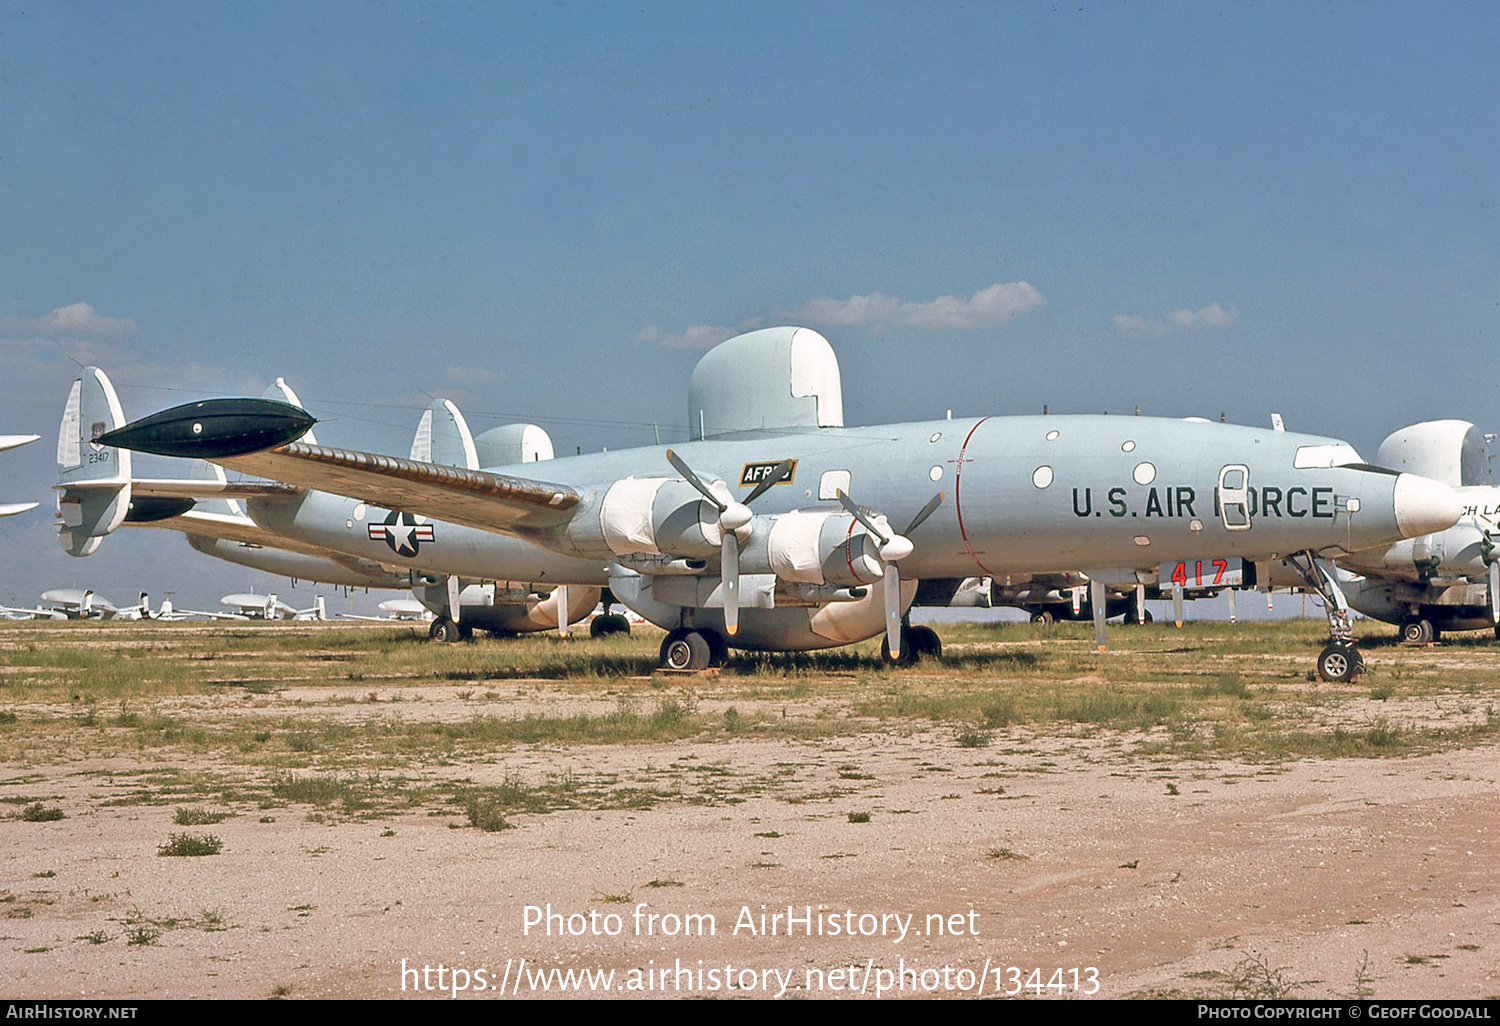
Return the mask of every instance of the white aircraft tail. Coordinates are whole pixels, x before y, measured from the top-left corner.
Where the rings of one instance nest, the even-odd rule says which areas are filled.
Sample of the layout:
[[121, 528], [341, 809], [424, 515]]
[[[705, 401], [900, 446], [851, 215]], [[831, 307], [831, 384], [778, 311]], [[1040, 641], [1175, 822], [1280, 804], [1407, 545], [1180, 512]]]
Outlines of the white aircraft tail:
[[458, 407], [448, 399], [437, 399], [422, 415], [411, 447], [410, 458], [415, 461], [472, 469], [479, 469], [480, 465], [473, 435]]
[[131, 452], [102, 446], [95, 441], [102, 433], [122, 426], [125, 421], [116, 392], [103, 370], [89, 366], [71, 388], [61, 422], [57, 447], [59, 536], [63, 548], [74, 556], [88, 556], [98, 549], [103, 537], [115, 530], [125, 519], [131, 500]]
[[162, 602], [157, 614], [157, 618], [164, 619], [169, 619], [174, 612], [172, 603], [170, 599], [164, 599]]
[[276, 593], [270, 593], [267, 598], [264, 609], [264, 618], [267, 620], [275, 620], [278, 616], [278, 597]]
[[[262, 397], [274, 401], [287, 403], [299, 409], [304, 409], [299, 397], [283, 377], [277, 377], [273, 383], [267, 388]], [[312, 445], [318, 444], [310, 429], [300, 437], [299, 441]]]

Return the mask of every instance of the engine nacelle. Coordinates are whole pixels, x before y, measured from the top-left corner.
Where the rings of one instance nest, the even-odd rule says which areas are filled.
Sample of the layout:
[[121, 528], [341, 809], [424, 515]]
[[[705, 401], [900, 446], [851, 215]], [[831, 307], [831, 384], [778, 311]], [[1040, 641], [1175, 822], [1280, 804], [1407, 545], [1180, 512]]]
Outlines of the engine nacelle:
[[[723, 536], [717, 508], [705, 500], [688, 482], [675, 478], [642, 478], [630, 477], [614, 482], [606, 492], [601, 504], [600, 521], [606, 543], [616, 556], [655, 555], [704, 558], [719, 554]], [[733, 500], [723, 482], [715, 482], [711, 489], [727, 501]]]
[[[859, 587], [872, 584], [881, 579], [884, 571], [878, 540], [845, 511], [795, 511], [774, 517], [756, 517], [752, 524], [751, 540], [741, 558], [742, 572], [770, 572], [783, 581], [814, 585], [831, 585], [839, 587]], [[884, 528], [883, 518], [876, 517], [875, 524]]]
[[1367, 571], [1383, 575], [1390, 573], [1409, 579], [1452, 578], [1483, 578], [1488, 572], [1488, 564], [1485, 558], [1485, 533], [1471, 524], [1461, 524], [1443, 532], [1404, 540], [1382, 550], [1359, 552], [1344, 558], [1341, 562], [1350, 569]]

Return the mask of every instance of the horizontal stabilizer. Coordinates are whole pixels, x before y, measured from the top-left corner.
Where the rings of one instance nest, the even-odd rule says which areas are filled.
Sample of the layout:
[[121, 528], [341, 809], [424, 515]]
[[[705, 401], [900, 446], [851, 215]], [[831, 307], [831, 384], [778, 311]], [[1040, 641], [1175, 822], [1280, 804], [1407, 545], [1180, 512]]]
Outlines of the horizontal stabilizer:
[[99, 547], [100, 539], [122, 524], [130, 504], [131, 453], [110, 448], [99, 441], [103, 435], [122, 426], [124, 419], [119, 400], [108, 377], [98, 368], [88, 367], [72, 386], [60, 426], [57, 449], [59, 538], [65, 550], [76, 556], [89, 555]]
[[38, 440], [40, 436], [33, 434], [26, 435], [0, 435], [0, 451], [4, 451], [22, 446]]

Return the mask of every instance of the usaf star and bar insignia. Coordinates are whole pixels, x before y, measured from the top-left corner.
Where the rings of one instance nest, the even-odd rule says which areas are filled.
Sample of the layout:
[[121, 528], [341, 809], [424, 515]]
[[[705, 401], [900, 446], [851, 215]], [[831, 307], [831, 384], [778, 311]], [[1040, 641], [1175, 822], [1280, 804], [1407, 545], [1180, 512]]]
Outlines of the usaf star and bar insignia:
[[417, 523], [415, 519], [403, 512], [391, 511], [382, 523], [368, 525], [368, 535], [371, 540], [383, 540], [394, 553], [403, 556], [415, 556], [419, 551], [421, 541], [430, 542], [434, 540], [434, 529], [431, 523]]

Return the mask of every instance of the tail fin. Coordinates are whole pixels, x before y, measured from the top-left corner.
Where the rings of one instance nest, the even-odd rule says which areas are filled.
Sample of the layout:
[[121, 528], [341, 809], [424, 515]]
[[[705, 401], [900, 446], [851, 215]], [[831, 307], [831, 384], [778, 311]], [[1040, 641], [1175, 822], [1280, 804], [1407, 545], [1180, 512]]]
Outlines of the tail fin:
[[60, 425], [57, 454], [59, 492], [58, 501], [59, 536], [63, 548], [74, 556], [86, 556], [97, 550], [103, 537], [122, 524], [130, 503], [131, 453], [96, 444], [97, 437], [123, 425], [125, 421], [116, 392], [103, 370], [89, 366], [73, 384]]
[[437, 399], [422, 415], [413, 442], [410, 455], [411, 460], [478, 470], [480, 466], [473, 436], [462, 414], [454, 403], [446, 399]]
[[[304, 409], [303, 405], [295, 392], [283, 377], [277, 377], [263, 394], [263, 398], [288, 404], [300, 409]], [[310, 429], [297, 440], [312, 445], [318, 444]]]

